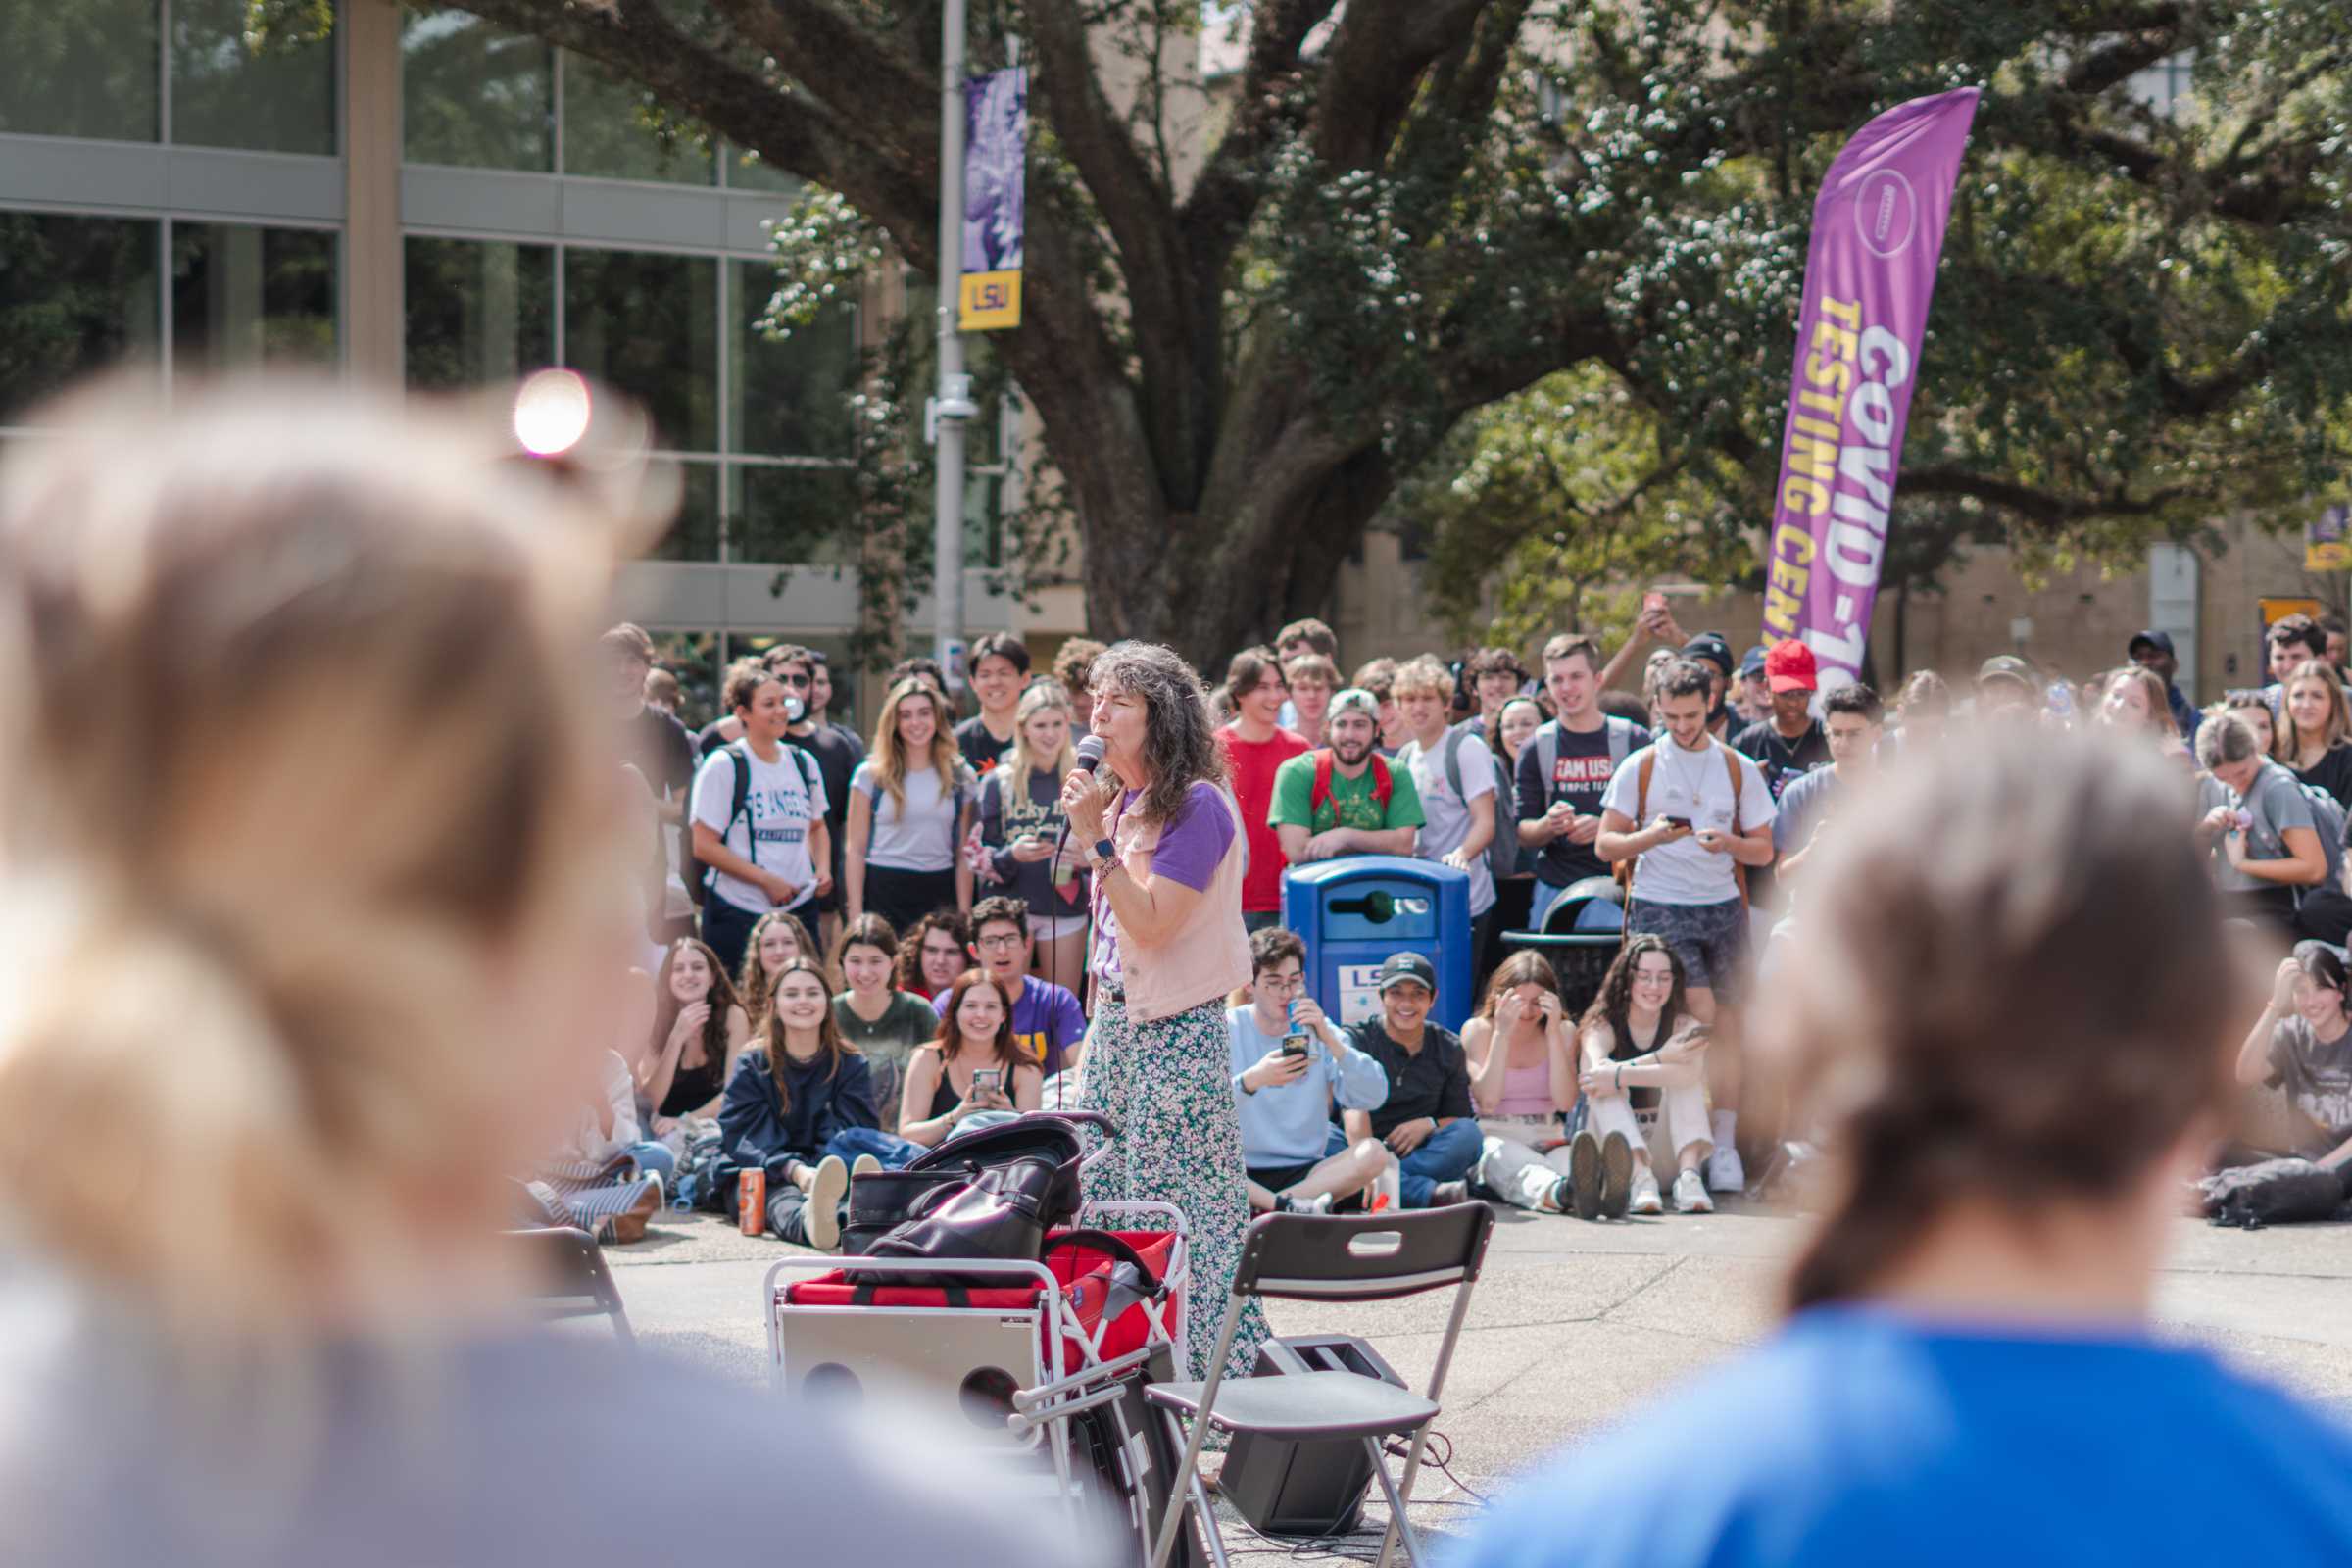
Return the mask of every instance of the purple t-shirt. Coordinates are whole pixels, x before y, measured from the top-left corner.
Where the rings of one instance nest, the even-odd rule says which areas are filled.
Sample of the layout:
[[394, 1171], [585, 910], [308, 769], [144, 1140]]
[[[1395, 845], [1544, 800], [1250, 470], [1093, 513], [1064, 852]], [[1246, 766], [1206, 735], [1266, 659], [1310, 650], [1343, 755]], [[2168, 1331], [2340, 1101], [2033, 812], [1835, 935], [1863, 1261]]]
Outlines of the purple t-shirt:
[[[1235, 836], [1234, 820], [1217, 786], [1204, 781], [1193, 783], [1181, 808], [1161, 831], [1152, 858], [1152, 875], [1165, 878], [1198, 892], [1206, 890]], [[1115, 984], [1120, 979], [1119, 939], [1115, 917], [1098, 877], [1095, 886], [1093, 910], [1097, 933], [1092, 971], [1098, 976]], [[1120, 810], [1131, 809], [1139, 792], [1126, 791]]]
[[[1085, 1035], [1086, 1019], [1077, 996], [1064, 987], [1038, 979], [1033, 975], [1025, 978], [1021, 993], [1012, 1007], [1012, 1031], [1016, 1047], [1033, 1061], [1040, 1063], [1043, 1075], [1050, 1078], [1062, 1070], [1066, 1052]], [[933, 1001], [934, 1010], [943, 1016], [948, 999], [954, 994], [952, 988]]]

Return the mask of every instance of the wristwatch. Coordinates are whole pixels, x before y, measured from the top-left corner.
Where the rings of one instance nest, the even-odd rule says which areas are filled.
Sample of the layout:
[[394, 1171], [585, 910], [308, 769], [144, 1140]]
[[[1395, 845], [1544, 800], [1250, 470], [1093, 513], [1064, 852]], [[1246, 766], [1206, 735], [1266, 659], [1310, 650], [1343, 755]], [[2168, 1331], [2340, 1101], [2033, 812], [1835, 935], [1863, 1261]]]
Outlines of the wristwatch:
[[1109, 838], [1100, 838], [1093, 844], [1090, 858], [1094, 868], [1099, 873], [1117, 863], [1116, 847]]

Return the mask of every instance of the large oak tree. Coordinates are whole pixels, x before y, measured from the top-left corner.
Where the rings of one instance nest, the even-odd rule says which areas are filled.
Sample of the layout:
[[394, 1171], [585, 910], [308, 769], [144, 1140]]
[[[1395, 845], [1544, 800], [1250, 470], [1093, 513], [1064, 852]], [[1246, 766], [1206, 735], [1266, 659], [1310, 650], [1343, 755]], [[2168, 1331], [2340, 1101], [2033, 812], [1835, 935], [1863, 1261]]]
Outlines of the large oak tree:
[[[1953, 221], [1902, 484], [1911, 505], [1959, 510], [2064, 548], [2190, 529], [2218, 508], [2291, 497], [2333, 476], [2352, 378], [2352, 253], [2343, 201], [2352, 160], [2352, 79], [2338, 8], [2239, 0], [1788, 0], [1541, 5], [1525, 0], [1271, 0], [1237, 8], [1243, 48], [1196, 173], [1167, 133], [1171, 62], [1201, 18], [1183, 0], [973, 0], [972, 66], [1001, 65], [1015, 34], [1034, 73], [1025, 323], [994, 346], [1037, 413], [1078, 527], [1095, 632], [1163, 639], [1204, 662], [1328, 602], [1338, 567], [1401, 482], [1436, 460], [1465, 416], [1566, 369], [1604, 378], [1609, 397], [1647, 432], [1616, 498], [1579, 504], [1600, 529], [1695, 482], [1709, 499], [1695, 524], [1736, 533], [1770, 488], [1814, 182], [1844, 134], [1891, 102], [1971, 82], [1986, 89]], [[843, 224], [868, 225], [916, 270], [935, 266], [939, 6], [926, 0], [474, 0], [463, 9], [583, 54], [639, 85], [665, 111], [717, 131], [840, 199], [784, 267], [830, 267], [845, 250]], [[2127, 85], [2146, 67], [2192, 54], [2197, 91], [2185, 113], [2163, 114]]]

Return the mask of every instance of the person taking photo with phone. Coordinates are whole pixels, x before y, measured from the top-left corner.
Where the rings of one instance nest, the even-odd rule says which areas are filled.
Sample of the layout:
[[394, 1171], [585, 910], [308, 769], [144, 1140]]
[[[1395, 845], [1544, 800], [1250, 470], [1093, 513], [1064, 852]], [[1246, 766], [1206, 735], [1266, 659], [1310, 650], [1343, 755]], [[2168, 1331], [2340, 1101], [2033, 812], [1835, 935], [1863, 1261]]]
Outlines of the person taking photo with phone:
[[1366, 1137], [1350, 1144], [1333, 1123], [1334, 1108], [1369, 1112], [1385, 1102], [1390, 1089], [1385, 1068], [1351, 1044], [1306, 992], [1303, 942], [1295, 932], [1273, 926], [1253, 934], [1251, 1004], [1228, 1011], [1234, 1082], [1250, 1204], [1254, 1211], [1329, 1212], [1336, 1203], [1379, 1186], [1396, 1202], [1396, 1159], [1378, 1139]]
[[1004, 1117], [1040, 1107], [1043, 1078], [1037, 1066], [1022, 1055], [1013, 1040], [1011, 1008], [999, 983], [982, 970], [972, 968], [956, 980], [941, 1015], [933, 1043], [915, 1052], [907, 1065], [902, 1092], [898, 1136], [934, 1148], [978, 1116]]

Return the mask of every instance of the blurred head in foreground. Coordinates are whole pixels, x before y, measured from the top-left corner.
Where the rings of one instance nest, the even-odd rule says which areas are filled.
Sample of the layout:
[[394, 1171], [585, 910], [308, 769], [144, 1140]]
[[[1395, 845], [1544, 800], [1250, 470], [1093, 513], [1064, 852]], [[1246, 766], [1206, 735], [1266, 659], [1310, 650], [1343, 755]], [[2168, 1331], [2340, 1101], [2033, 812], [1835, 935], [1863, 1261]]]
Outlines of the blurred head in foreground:
[[2231, 1027], [2242, 1024], [2244, 982], [2224, 935], [2212, 880], [2194, 848], [2177, 768], [2107, 737], [1984, 729], [1966, 739], [1967, 758], [1907, 759], [1835, 841], [1807, 892], [1801, 949], [1760, 1007], [1758, 1045], [1787, 1052], [1840, 1161], [1837, 1184], [1790, 1283], [1796, 1307], [1892, 1291], [1960, 1261], [1996, 1307], [2006, 1261], [2084, 1259], [2083, 1236], [2112, 1242], [2118, 1298], [2144, 1298], [2170, 1221], [2226, 1102]]
[[560, 1117], [618, 1004], [624, 878], [604, 677], [592, 654], [618, 544], [614, 519], [505, 455], [496, 419], [463, 422], [323, 385], [250, 383], [182, 393], [168, 416], [147, 397], [103, 390], [52, 411], [53, 434], [18, 444], [0, 484], [0, 1200], [19, 1237], [93, 1283], [199, 1334], [308, 1320], [354, 1332], [478, 1305], [511, 1174], [553, 1146]]

